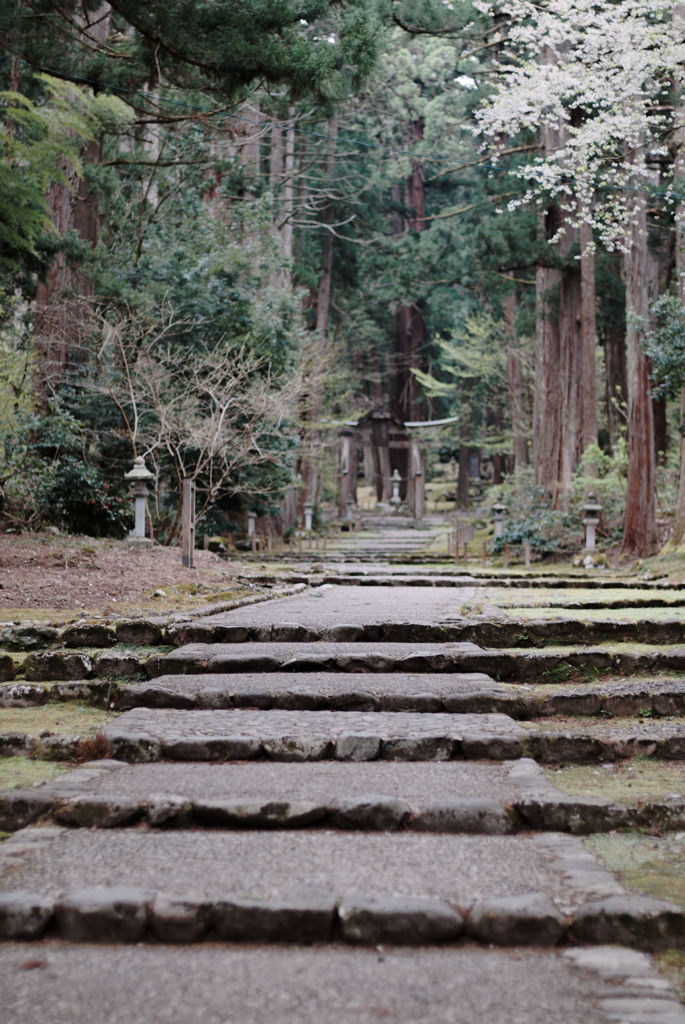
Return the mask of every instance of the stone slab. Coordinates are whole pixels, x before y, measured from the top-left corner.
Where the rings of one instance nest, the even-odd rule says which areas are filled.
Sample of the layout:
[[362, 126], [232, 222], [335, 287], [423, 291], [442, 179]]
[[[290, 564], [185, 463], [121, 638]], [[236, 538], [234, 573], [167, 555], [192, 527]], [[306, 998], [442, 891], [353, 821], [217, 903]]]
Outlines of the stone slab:
[[484, 673], [417, 674], [397, 673], [324, 673], [248, 673], [227, 674], [165, 675], [144, 683], [121, 685], [116, 696], [117, 706], [232, 708], [237, 707], [276, 708], [297, 710], [316, 709], [339, 710], [435, 711], [471, 711], [504, 710], [491, 705], [497, 697], [503, 705], [516, 704], [516, 699]]
[[161, 832], [136, 829], [103, 830], [28, 828], [4, 841], [0, 853], [0, 889], [4, 892], [22, 891], [59, 901], [65, 892], [101, 887], [133, 887], [142, 892], [162, 893], [177, 898], [214, 901], [231, 898], [252, 901], [280, 900], [328, 894], [338, 900], [348, 895], [374, 897], [415, 897], [444, 900], [464, 912], [478, 900], [545, 892], [564, 913], [592, 900], [623, 894], [623, 890], [586, 852], [579, 839], [557, 835], [479, 836], [331, 831], [256, 831], [176, 830]]
[[646, 652], [615, 644], [611, 648], [582, 646], [542, 649], [509, 648], [485, 650], [471, 643], [401, 644], [380, 642], [258, 642], [239, 642], [228, 644], [188, 644], [164, 656], [154, 656], [147, 661], [146, 669], [150, 677], [172, 674], [259, 672], [314, 672], [487, 673], [496, 679], [525, 683], [564, 683], [574, 670], [610, 671], [624, 675], [685, 670], [685, 647], [654, 647]]
[[[146, 945], [107, 947], [46, 941], [37, 944], [9, 943], [0, 947], [0, 986], [3, 992], [3, 1011], [14, 1024], [93, 1024], [96, 1006], [98, 1024], [129, 1024], [133, 1019], [149, 1024], [340, 1024], [375, 1024], [385, 1020], [398, 1024], [523, 1024], [549, 1024], [550, 1020], [573, 1024], [604, 1024], [598, 975], [556, 952], [487, 950], [474, 947], [430, 949], [323, 947], [204, 946], [180, 947]], [[654, 1024], [671, 1024], [671, 1019], [653, 1017]]]
[[146, 668], [150, 678], [169, 673], [194, 674], [199, 672], [290, 671], [321, 671], [412, 672], [471, 671], [463, 666], [468, 657], [484, 653], [476, 645], [468, 643], [433, 644], [405, 643], [283, 642], [217, 644], [189, 643], [168, 654], [149, 658]]
[[[441, 711], [453, 713], [482, 712], [502, 712], [518, 719], [530, 719], [560, 714], [594, 716], [602, 714], [625, 716], [650, 714], [657, 717], [685, 714], [685, 680], [626, 681], [614, 682], [606, 680], [592, 684], [557, 684], [554, 692], [531, 684], [514, 689], [496, 682], [484, 673], [367, 673], [359, 680], [360, 673], [249, 673], [239, 673], [160, 676], [151, 681], [121, 685], [112, 698], [117, 707], [225, 708], [242, 707], [291, 709]], [[23, 683], [0, 688], [0, 703], [23, 705], [70, 697], [69, 683], [53, 694], [48, 690]]]
[[454, 757], [488, 757], [498, 760], [520, 756], [520, 740], [525, 732], [508, 716], [499, 714], [459, 715], [402, 712], [256, 711], [246, 709], [194, 711], [138, 708], [124, 713], [101, 730], [109, 742], [113, 756], [128, 761], [178, 760], [193, 761], [242, 760], [263, 757], [281, 761], [311, 761], [332, 759], [363, 761], [377, 758], [403, 760], [448, 760]]
[[121, 765], [113, 770], [96, 774], [77, 789], [70, 779], [76, 772], [63, 775], [49, 786], [52, 794], [100, 796], [110, 799], [125, 797], [130, 800], [145, 800], [151, 795], [177, 795], [189, 800], [281, 801], [290, 799], [328, 803], [337, 800], [375, 794], [407, 801], [416, 807], [424, 807], [454, 799], [491, 798], [506, 802], [516, 799], [521, 787], [512, 777], [510, 765], [500, 763], [460, 762], [427, 762], [411, 763], [378, 761], [355, 763], [347, 762], [279, 763], [261, 762], [204, 764], [160, 763]]
[[553, 719], [542, 724], [538, 722], [524, 725], [527, 735], [526, 750], [538, 760], [549, 763], [568, 761], [577, 762], [591, 762], [633, 757], [640, 755], [669, 760], [685, 760], [685, 718], [667, 718], [625, 720], [585, 719], [578, 722], [566, 720], [558, 725]]

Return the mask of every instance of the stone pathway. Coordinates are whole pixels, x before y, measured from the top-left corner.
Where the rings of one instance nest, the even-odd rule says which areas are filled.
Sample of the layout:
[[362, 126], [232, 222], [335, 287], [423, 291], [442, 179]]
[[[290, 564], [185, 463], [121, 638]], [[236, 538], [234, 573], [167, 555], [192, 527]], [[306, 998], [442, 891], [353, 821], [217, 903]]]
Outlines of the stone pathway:
[[[124, 712], [103, 730], [113, 757], [84, 765], [40, 787], [0, 794], [0, 826], [14, 833], [0, 847], [0, 978], [7, 1020], [57, 1023], [194, 1022], [448, 1022], [684, 1024], [685, 1011], [649, 963], [647, 951], [685, 946], [685, 912], [674, 905], [626, 893], [575, 834], [645, 824], [646, 807], [563, 795], [547, 780], [537, 762], [624, 757], [636, 752], [685, 761], [685, 687], [680, 680], [541, 686], [545, 672], [563, 665], [632, 664], [633, 671], [660, 664], [685, 664], [685, 651], [673, 645], [682, 623], [669, 620], [652, 652], [529, 649], [531, 633], [500, 648], [491, 642], [502, 624], [466, 622], [459, 610], [479, 588], [473, 579], [421, 574], [385, 572], [173, 626], [165, 634], [175, 649], [147, 660], [148, 679], [106, 691]], [[685, 826], [685, 796], [677, 794], [657, 811], [663, 828]], [[10, 683], [5, 702], [39, 699], [28, 683]], [[607, 727], [599, 712], [628, 716]]]

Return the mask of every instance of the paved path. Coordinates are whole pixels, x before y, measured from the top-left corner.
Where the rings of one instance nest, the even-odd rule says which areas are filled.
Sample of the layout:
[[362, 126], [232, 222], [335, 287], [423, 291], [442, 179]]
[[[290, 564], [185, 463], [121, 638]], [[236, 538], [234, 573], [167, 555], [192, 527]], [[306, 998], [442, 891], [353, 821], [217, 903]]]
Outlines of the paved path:
[[[626, 684], [538, 691], [534, 686], [503, 686], [491, 672], [525, 680], [551, 662], [544, 651], [500, 652], [443, 631], [462, 622], [461, 608], [476, 593], [476, 581], [426, 574], [422, 576], [376, 574], [370, 586], [332, 586], [172, 627], [176, 648], [149, 661], [150, 680], [121, 687], [115, 699], [126, 711], [104, 729], [114, 759], [87, 764], [43, 787], [0, 796], [0, 826], [15, 833], [0, 846], [0, 979], [7, 1020], [44, 1024], [204, 1022], [254, 1024], [397, 1021], [401, 1024], [521, 1023], [684, 1024], [685, 1014], [642, 950], [685, 945], [685, 914], [679, 907], [628, 894], [572, 834], [641, 823], [643, 809], [560, 794], [530, 757], [619, 757], [635, 751], [685, 758], [685, 725], [677, 718], [683, 689], [671, 681], [645, 693]], [[558, 713], [597, 715], [605, 705], [634, 716], [647, 700], [656, 717], [643, 728], [635, 718], [608, 729], [594, 719], [556, 726]], [[685, 809], [676, 800], [659, 819], [674, 828]]]

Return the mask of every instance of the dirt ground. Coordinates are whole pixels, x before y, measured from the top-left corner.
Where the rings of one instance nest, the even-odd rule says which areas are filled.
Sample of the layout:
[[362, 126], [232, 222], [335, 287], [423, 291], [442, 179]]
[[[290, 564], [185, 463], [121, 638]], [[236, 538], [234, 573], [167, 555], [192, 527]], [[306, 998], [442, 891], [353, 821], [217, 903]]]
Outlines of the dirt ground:
[[0, 534], [0, 621], [50, 617], [63, 618], [85, 612], [107, 616], [145, 612], [150, 613], [232, 599], [249, 592], [249, 585], [236, 584], [236, 574], [250, 573], [250, 566], [232, 564], [208, 551], [195, 551], [195, 569], [183, 568], [180, 548], [134, 547], [124, 542], [81, 537]]

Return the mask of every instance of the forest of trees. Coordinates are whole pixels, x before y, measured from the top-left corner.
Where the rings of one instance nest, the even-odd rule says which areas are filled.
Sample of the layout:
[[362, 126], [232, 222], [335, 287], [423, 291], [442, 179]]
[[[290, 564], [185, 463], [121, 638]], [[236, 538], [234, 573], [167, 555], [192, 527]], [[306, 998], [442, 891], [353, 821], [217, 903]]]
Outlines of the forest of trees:
[[156, 476], [151, 511], [157, 537], [171, 544], [179, 534], [181, 480], [196, 479], [203, 532], [227, 532], [250, 507], [275, 515], [284, 492], [297, 481], [301, 502], [332, 498], [335, 425], [381, 405], [404, 421], [458, 417], [434, 445], [458, 467], [457, 503], [467, 508], [472, 455], [488, 463], [493, 496], [503, 488], [527, 536], [559, 531], [592, 490], [604, 505], [603, 535], [631, 559], [685, 541], [685, 3], [641, 0], [167, 0], [5, 0], [0, 10], [0, 515], [4, 529], [59, 528], [121, 536], [130, 513], [122, 475], [141, 454]]

